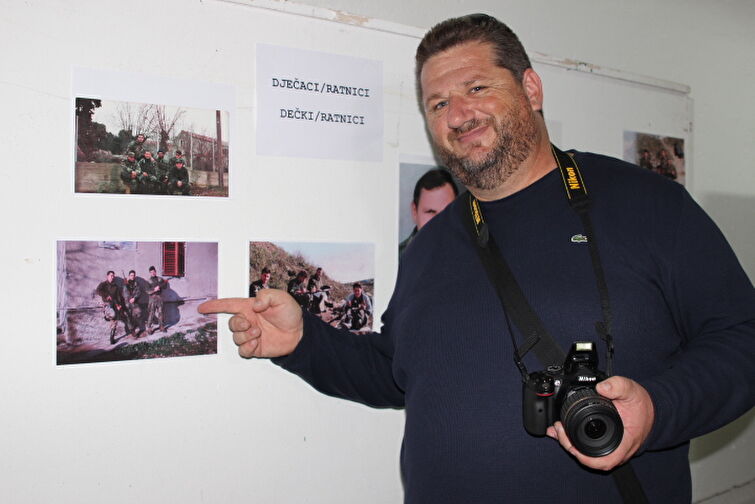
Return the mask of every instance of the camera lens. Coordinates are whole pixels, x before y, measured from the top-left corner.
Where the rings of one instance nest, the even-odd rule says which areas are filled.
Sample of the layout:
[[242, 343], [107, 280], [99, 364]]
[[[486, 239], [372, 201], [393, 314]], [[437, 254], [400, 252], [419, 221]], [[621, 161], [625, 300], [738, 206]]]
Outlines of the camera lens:
[[598, 439], [605, 435], [607, 428], [606, 423], [599, 419], [594, 418], [587, 421], [584, 425], [584, 431], [587, 436], [592, 439]]
[[597, 394], [593, 389], [584, 387], [570, 390], [561, 408], [561, 419], [568, 437], [577, 450], [590, 457], [599, 457], [607, 455], [614, 451], [619, 445], [623, 437], [623, 424], [617, 411], [611, 401]]

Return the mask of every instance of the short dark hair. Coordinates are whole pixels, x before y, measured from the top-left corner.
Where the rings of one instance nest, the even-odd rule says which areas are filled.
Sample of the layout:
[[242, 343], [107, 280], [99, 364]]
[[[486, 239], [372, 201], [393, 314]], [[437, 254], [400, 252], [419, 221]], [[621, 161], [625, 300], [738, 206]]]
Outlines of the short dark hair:
[[106, 274], [106, 276], [110, 275], [111, 274], [115, 275], [115, 272], [112, 270], [108, 270]]
[[135, 276], [136, 274], [135, 270], [130, 270], [129, 272], [129, 276], [132, 272]]
[[155, 266], [150, 266], [148, 271], [156, 271], [156, 270]]
[[175, 153], [177, 155], [181, 155], [183, 154], [181, 150], [176, 150]]
[[352, 288], [354, 289], [358, 288], [362, 288], [362, 287], [361, 283], [357, 282], [353, 284]]
[[517, 81], [522, 81], [525, 70], [532, 67], [528, 56], [517, 36], [509, 27], [495, 18], [485, 14], [477, 13], [455, 18], [448, 19], [436, 25], [428, 31], [418, 46], [415, 59], [416, 65], [416, 79], [419, 95], [421, 95], [420, 77], [423, 66], [431, 56], [463, 43], [475, 41], [492, 44], [495, 54], [496, 64], [511, 71]]
[[267, 267], [263, 267], [261, 271], [261, 274], [270, 274], [271, 272], [269, 268]]
[[413, 196], [413, 202], [415, 206], [418, 205], [421, 192], [423, 189], [428, 190], [434, 189], [442, 186], [446, 184], [450, 185], [456, 197], [458, 194], [458, 189], [451, 175], [447, 170], [440, 168], [428, 170], [422, 177], [420, 177], [415, 185]]

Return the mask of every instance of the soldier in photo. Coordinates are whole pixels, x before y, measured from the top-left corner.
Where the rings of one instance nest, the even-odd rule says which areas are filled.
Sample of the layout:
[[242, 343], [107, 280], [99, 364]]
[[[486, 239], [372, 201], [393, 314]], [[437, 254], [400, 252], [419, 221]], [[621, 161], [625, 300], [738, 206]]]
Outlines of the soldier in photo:
[[171, 165], [169, 161], [165, 156], [165, 151], [159, 150], [155, 159], [156, 163], [156, 171], [155, 175], [157, 180], [156, 189], [156, 194], [168, 194], [169, 176]]
[[140, 287], [136, 278], [136, 274], [134, 270], [130, 270], [126, 281], [123, 288], [123, 296], [125, 301], [126, 313], [132, 328], [134, 337], [138, 337], [143, 331], [141, 327], [141, 318], [142, 314], [139, 302], [142, 292]]
[[175, 166], [171, 170], [169, 174], [169, 194], [173, 194], [177, 193], [183, 195], [190, 195], [190, 189], [189, 174], [184, 165], [183, 159], [177, 159]]
[[144, 153], [146, 149], [146, 136], [140, 132], [136, 137], [136, 139], [129, 143], [126, 151], [134, 153], [135, 157], [137, 161], [141, 160], [144, 156]]
[[142, 194], [157, 194], [159, 189], [159, 181], [157, 177], [157, 162], [152, 156], [151, 151], [147, 150], [144, 153], [144, 157], [139, 162], [139, 166], [141, 170], [140, 183], [140, 190]]
[[166, 332], [164, 320], [164, 314], [162, 293], [167, 287], [167, 282], [157, 275], [155, 266], [150, 266], [149, 270], [148, 291], [149, 296], [148, 313], [146, 323], [146, 331], [151, 335], [155, 330], [151, 327], [156, 318], [160, 332]]
[[141, 169], [133, 151], [129, 151], [126, 158], [122, 163], [120, 177], [126, 188], [126, 194], [138, 194], [139, 190]]
[[181, 160], [183, 161], [184, 165], [187, 165], [186, 160], [183, 156], [183, 152], [180, 150], [176, 150], [173, 157], [171, 157], [169, 161], [170, 165], [171, 168], [175, 166], [178, 161]]
[[366, 326], [372, 313], [372, 304], [369, 295], [364, 292], [361, 284], [358, 282], [352, 285], [353, 292], [343, 301], [342, 306], [347, 311], [345, 315], [339, 326], [353, 330], [358, 330]]
[[328, 304], [333, 305], [328, 302], [328, 297], [327, 292], [323, 290], [322, 279], [322, 268], [318, 267], [315, 272], [310, 278], [308, 284], [308, 290], [311, 295], [312, 299], [310, 311], [315, 314], [319, 314], [324, 312]]
[[638, 165], [643, 168], [654, 172], [654, 167], [652, 163], [652, 158], [650, 153], [648, 149], [642, 149], [640, 153], [639, 162], [638, 160]]
[[121, 290], [115, 280], [115, 274], [113, 270], [106, 272], [106, 280], [100, 283], [97, 287], [95, 293], [101, 297], [105, 320], [110, 322], [110, 343], [115, 345], [115, 336], [117, 329], [117, 322], [122, 321], [125, 327], [126, 336], [132, 333], [132, 327], [130, 323], [130, 319], [127, 312], [125, 302]]
[[306, 271], [300, 270], [297, 275], [288, 282], [287, 288], [288, 294], [289, 292], [304, 310], [308, 309], [311, 299], [311, 295], [308, 290], [307, 285], [307, 281], [308, 275]]
[[271, 272], [269, 268], [265, 267], [261, 271], [259, 279], [251, 283], [249, 287], [249, 297], [256, 297], [257, 293], [263, 289], [269, 288], [269, 281], [271, 277]]
[[661, 175], [673, 180], [677, 179], [677, 173], [676, 169], [671, 161], [668, 151], [665, 149], [661, 149], [658, 154], [659, 162], [657, 168], [657, 172]]

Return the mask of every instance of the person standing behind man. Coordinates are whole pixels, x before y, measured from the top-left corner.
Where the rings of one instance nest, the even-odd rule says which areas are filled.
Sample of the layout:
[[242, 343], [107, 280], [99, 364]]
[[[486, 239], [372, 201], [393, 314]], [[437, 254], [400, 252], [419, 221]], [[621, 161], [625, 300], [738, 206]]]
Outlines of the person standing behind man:
[[146, 329], [148, 334], [153, 334], [155, 330], [151, 326], [155, 318], [160, 332], [166, 332], [164, 317], [164, 301], [162, 297], [163, 292], [167, 286], [167, 282], [157, 275], [155, 266], [150, 266], [149, 270], [148, 289], [149, 298], [148, 309], [148, 313], [146, 323]]
[[429, 170], [419, 178], [415, 185], [411, 207], [411, 213], [415, 226], [410, 235], [399, 244], [399, 256], [401, 256], [406, 248], [420, 229], [454, 200], [458, 193], [456, 185], [450, 173], [444, 169], [437, 168]]

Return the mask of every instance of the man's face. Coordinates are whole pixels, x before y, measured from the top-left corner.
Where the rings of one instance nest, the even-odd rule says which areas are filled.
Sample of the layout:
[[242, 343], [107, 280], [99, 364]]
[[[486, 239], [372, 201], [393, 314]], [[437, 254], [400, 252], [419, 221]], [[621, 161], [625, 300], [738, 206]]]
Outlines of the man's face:
[[261, 279], [263, 283], [264, 284], [268, 283], [269, 279], [270, 279], [271, 275], [270, 273], [265, 273], [261, 274]]
[[179, 169], [183, 169], [183, 163], [179, 162], [176, 163], [176, 168]]
[[135, 273], [131, 272], [128, 275], [128, 280], [130, 281], [134, 281], [135, 279]]
[[142, 135], [137, 135], [136, 141], [139, 143], [143, 143], [145, 139], [146, 138]]
[[163, 159], [164, 157], [164, 153], [162, 152], [158, 152], [157, 154], [157, 158], [159, 159]]
[[430, 57], [423, 66], [420, 79], [425, 116], [437, 153], [450, 170], [466, 186], [489, 190], [498, 187], [515, 172], [532, 151], [539, 137], [534, 108], [525, 92], [523, 85], [514, 78], [510, 71], [495, 64], [493, 48], [488, 44], [468, 41]]
[[155, 277], [156, 275], [156, 270], [153, 269], [149, 271], [151, 277]]
[[114, 279], [115, 276], [114, 273], [107, 273], [106, 278], [109, 283], [112, 283]]
[[446, 206], [452, 202], [455, 197], [454, 192], [450, 184], [446, 184], [432, 189], [421, 189], [417, 205], [412, 201], [412, 217], [418, 230], [422, 228], [428, 221], [443, 210]]
[[147, 159], [151, 159], [152, 157], [152, 155], [150, 151], [146, 151], [144, 154], [144, 157]]
[[354, 287], [353, 290], [354, 296], [358, 298], [360, 298], [362, 295], [362, 288], [360, 287]]
[[129, 155], [127, 159], [132, 162], [135, 161], [135, 157], [130, 155]]

